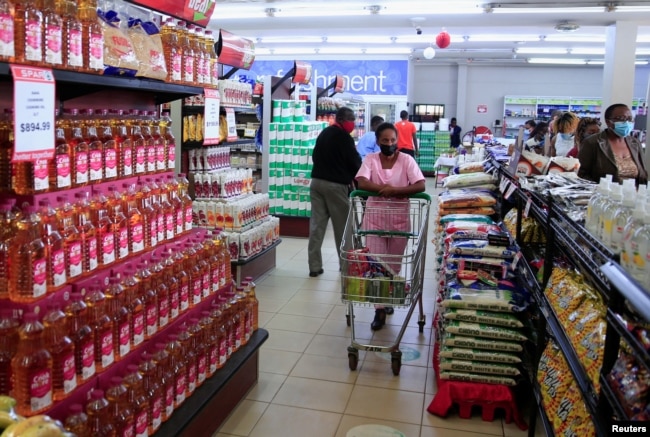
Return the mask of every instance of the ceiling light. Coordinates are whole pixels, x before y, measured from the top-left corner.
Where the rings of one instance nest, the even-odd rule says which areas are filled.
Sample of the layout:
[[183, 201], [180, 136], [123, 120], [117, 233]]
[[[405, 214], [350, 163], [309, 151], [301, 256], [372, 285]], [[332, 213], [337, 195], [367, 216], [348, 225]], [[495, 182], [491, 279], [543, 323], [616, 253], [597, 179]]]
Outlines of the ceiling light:
[[292, 36], [264, 36], [259, 39], [258, 43], [264, 44], [287, 43], [285, 44], [300, 43], [319, 43], [323, 42], [322, 37], [318, 36], [298, 36], [294, 35]]
[[319, 50], [321, 54], [358, 54], [362, 52], [361, 48], [355, 47], [323, 47]]
[[602, 7], [575, 7], [557, 8], [535, 7], [505, 7], [506, 3], [493, 8], [492, 13], [499, 14], [558, 14], [581, 13], [602, 13], [605, 9]]
[[436, 53], [435, 49], [433, 47], [429, 46], [430, 47], [425, 48], [423, 52], [423, 56], [425, 59], [429, 59], [429, 60], [434, 58]]
[[[385, 7], [381, 12], [382, 15], [412, 15], [416, 16], [426, 11], [431, 9], [431, 1], [402, 1], [396, 2], [383, 2]], [[446, 2], [446, 4], [439, 4], [442, 2], [436, 2], [435, 9], [431, 11], [437, 14], [457, 14], [462, 15], [475, 14], [479, 14], [483, 13], [483, 9], [477, 4], [475, 0], [456, 0], [453, 2]]]
[[525, 48], [515, 48], [516, 53], [521, 54], [567, 54], [567, 48], [543, 47], [527, 47]]
[[[271, 49], [273, 55], [285, 55], [310, 54], [314, 54], [315, 52], [314, 48], [310, 48], [306, 47], [305, 48], [297, 47], [279, 47]], [[256, 51], [257, 54], [257, 48]]]
[[[328, 43], [349, 43], [351, 42], [359, 44], [389, 44], [394, 41], [390, 37], [378, 36], [360, 36], [356, 35], [352, 36], [342, 36], [331, 36], [327, 37]], [[300, 43], [302, 40], [300, 37]]]
[[599, 55], [604, 56], [605, 54], [605, 50], [604, 48], [600, 48], [592, 47], [594, 48], [586, 47], [576, 47], [578, 48], [574, 48], [570, 49], [571, 53], [575, 55]]
[[606, 39], [604, 35], [600, 35], [586, 34], [582, 35], [576, 34], [551, 34], [546, 37], [546, 42], [565, 42], [588, 43], [604, 43]]
[[366, 54], [387, 54], [385, 55], [394, 54], [408, 54], [412, 53], [412, 49], [405, 47], [387, 47], [385, 48], [366, 48], [365, 51]]
[[[604, 65], [606, 61], [602, 60], [588, 60], [587, 63], [589, 65]], [[646, 60], [637, 60], [636, 62], [635, 60], [635, 65], [648, 65], [648, 61]]]
[[532, 64], [553, 64], [576, 65], [583, 65], [587, 62], [583, 59], [575, 59], [553, 58], [529, 58], [527, 61]]
[[375, 15], [379, 13], [381, 11], [382, 7], [378, 5], [372, 5], [365, 8], [367, 10], [371, 13], [369, 14]]

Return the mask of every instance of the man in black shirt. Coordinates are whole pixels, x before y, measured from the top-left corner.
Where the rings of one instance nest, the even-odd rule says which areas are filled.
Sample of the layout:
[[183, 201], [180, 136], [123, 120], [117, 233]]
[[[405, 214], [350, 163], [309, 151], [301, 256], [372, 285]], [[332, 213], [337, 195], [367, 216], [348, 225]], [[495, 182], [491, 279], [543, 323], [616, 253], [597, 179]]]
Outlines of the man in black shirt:
[[337, 253], [339, 253], [348, 213], [349, 205], [349, 187], [361, 165], [361, 158], [356, 149], [354, 140], [350, 135], [355, 126], [355, 114], [350, 108], [342, 107], [336, 113], [335, 123], [322, 131], [317, 139], [313, 154], [312, 182], [310, 187], [311, 205], [310, 232], [308, 247], [308, 262], [310, 271], [309, 276], [315, 277], [323, 273], [323, 265], [321, 249], [328, 222], [331, 217], [334, 233]]

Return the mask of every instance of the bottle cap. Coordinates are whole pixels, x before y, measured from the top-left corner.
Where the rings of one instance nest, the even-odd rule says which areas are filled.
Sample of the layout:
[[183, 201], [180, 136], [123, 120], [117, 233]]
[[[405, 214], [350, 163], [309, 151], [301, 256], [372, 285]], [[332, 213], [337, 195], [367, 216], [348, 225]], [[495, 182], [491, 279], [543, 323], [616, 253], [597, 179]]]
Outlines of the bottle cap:
[[78, 414], [82, 412], [83, 412], [83, 407], [81, 404], [77, 403], [76, 403], [69, 406], [69, 411], [71, 415], [74, 414]]
[[130, 373], [134, 373], [138, 372], [138, 366], [134, 364], [131, 364], [127, 365], [127, 372]]
[[37, 321], [38, 321], [38, 316], [35, 312], [24, 313], [23, 318], [25, 323], [33, 323]]
[[119, 376], [115, 376], [111, 377], [110, 381], [113, 386], [121, 385], [123, 382], [123, 378]]
[[91, 398], [94, 400], [102, 399], [104, 396], [104, 391], [100, 389], [94, 389], [91, 394]]

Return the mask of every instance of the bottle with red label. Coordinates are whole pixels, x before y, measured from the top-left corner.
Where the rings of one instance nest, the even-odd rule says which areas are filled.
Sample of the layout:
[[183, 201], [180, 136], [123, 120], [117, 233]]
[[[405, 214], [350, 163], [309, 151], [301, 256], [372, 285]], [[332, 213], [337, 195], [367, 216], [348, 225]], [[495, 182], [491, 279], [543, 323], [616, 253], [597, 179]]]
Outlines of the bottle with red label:
[[190, 288], [190, 307], [193, 307], [201, 303], [203, 286], [202, 279], [203, 281], [203, 273], [197, 261], [197, 254], [192, 244], [188, 242], [183, 245], [184, 264], [186, 272], [189, 272]]
[[146, 178], [145, 182], [149, 189], [149, 196], [152, 208], [153, 208], [157, 227], [157, 243], [162, 244], [166, 237], [166, 227], [165, 212], [163, 209], [161, 202], [161, 189], [155, 181], [150, 178]]
[[138, 207], [138, 201], [136, 197], [135, 186], [132, 185], [124, 187], [125, 189], [123, 197], [125, 206], [125, 214], [127, 218], [129, 243], [129, 250], [131, 254], [138, 254], [149, 248], [146, 246], [145, 229], [146, 224], [143, 215]]
[[125, 111], [121, 110], [110, 110], [111, 117], [110, 121], [112, 128], [113, 137], [117, 151], [118, 161], [118, 178], [125, 178], [133, 176], [135, 171], [134, 166], [134, 157], [133, 144], [132, 140], [129, 136], [127, 126], [124, 120]]
[[163, 280], [167, 287], [169, 296], [169, 321], [172, 322], [180, 315], [180, 283], [179, 278], [176, 278], [175, 273], [175, 268], [172, 254], [166, 253], [162, 257], [162, 263], [164, 267], [163, 276]]
[[134, 175], [142, 175], [146, 173], [147, 167], [147, 161], [146, 146], [144, 136], [142, 135], [141, 128], [139, 121], [140, 112], [136, 109], [132, 109], [129, 113], [125, 121], [128, 128], [130, 138], [133, 148], [133, 157]]
[[117, 144], [113, 135], [111, 123], [109, 117], [109, 109], [102, 109], [95, 122], [99, 139], [103, 144], [103, 153], [104, 177], [104, 181], [110, 181], [118, 178], [119, 157]]
[[15, 412], [22, 416], [31, 416], [42, 413], [53, 404], [53, 367], [52, 356], [45, 347], [43, 336], [44, 327], [38, 320], [38, 316], [34, 313], [25, 313], [24, 321], [19, 331], [19, 341], [17, 351], [12, 361], [12, 369], [13, 379], [12, 396], [16, 401]]
[[115, 361], [114, 344], [113, 345], [114, 330], [113, 321], [108, 312], [106, 296], [102, 291], [103, 287], [100, 281], [96, 281], [90, 288], [85, 299], [88, 306], [90, 315], [89, 324], [93, 330], [95, 342], [95, 360], [97, 372], [102, 372], [112, 365]]
[[218, 298], [215, 298], [211, 303], [210, 310], [210, 314], [213, 320], [213, 328], [218, 351], [218, 356], [217, 369], [221, 368], [225, 365], [228, 358], [228, 344], [229, 338], [224, 316], [223, 316], [221, 304]]
[[152, 275], [152, 287], [155, 293], [158, 304], [158, 325], [160, 330], [161, 329], [169, 324], [170, 318], [170, 300], [169, 289], [166, 280], [166, 273], [163, 259], [154, 253], [151, 258], [151, 266], [150, 270]]
[[193, 347], [191, 334], [189, 332], [187, 323], [181, 323], [177, 332], [177, 337], [183, 351], [182, 355], [184, 359], [186, 368], [186, 380], [187, 384], [186, 389], [186, 396], [188, 397], [192, 395], [197, 387], [198, 373], [198, 361], [197, 352]]
[[174, 401], [175, 409], [179, 408], [184, 402], [186, 398], [187, 386], [187, 375], [184, 352], [176, 334], [173, 334], [168, 336], [168, 342], [166, 346], [166, 350], [169, 355], [169, 368], [173, 375]]
[[236, 288], [236, 297], [240, 311], [242, 335], [242, 346], [247, 344], [252, 334], [252, 322], [251, 305], [247, 298], [246, 291], [248, 287], [248, 282], [243, 281], [241, 286]]
[[84, 132], [83, 130], [84, 138], [88, 144], [89, 178], [89, 183], [101, 183], [104, 179], [104, 145], [102, 141], [99, 137], [94, 117], [94, 113], [92, 109], [85, 109], [80, 112], [83, 122]]
[[209, 362], [208, 363], [209, 355], [208, 357], [209, 350], [207, 346], [203, 324], [201, 324], [199, 318], [192, 318], [189, 320], [188, 331], [191, 337], [190, 344], [193, 351], [194, 349], [196, 356], [196, 387], [200, 387], [207, 377]]
[[139, 366], [139, 371], [143, 380], [143, 390], [149, 401], [149, 435], [153, 435], [160, 427], [162, 422], [163, 411], [165, 407], [164, 400], [164, 394], [158, 378], [158, 371], [155, 363], [153, 360], [152, 354], [148, 352], [141, 353], [141, 360]]
[[12, 386], [12, 377], [11, 362], [17, 351], [19, 339], [19, 321], [13, 316], [13, 311], [7, 308], [0, 309], [0, 395], [10, 395]]
[[24, 214], [16, 223], [16, 235], [11, 243], [9, 252], [12, 257], [9, 272], [9, 296], [12, 301], [26, 303], [34, 302], [47, 294], [47, 254], [46, 247], [41, 237], [40, 230], [40, 218], [35, 207], [28, 207], [23, 210]]
[[100, 265], [105, 267], [114, 263], [117, 258], [117, 251], [116, 228], [108, 208], [108, 200], [104, 195], [99, 194], [91, 200], [91, 210], [94, 216], [93, 221], [96, 227], [98, 255], [98, 260]]
[[63, 65], [65, 69], [76, 71], [83, 71], [83, 51], [82, 36], [83, 30], [81, 21], [77, 17], [76, 2], [68, 0], [56, 0], [56, 7], [57, 13], [61, 16], [63, 21], [62, 44]]
[[185, 231], [190, 231], [192, 228], [192, 200], [188, 193], [189, 182], [183, 173], [179, 173], [177, 176], [178, 186], [178, 195], [184, 206], [185, 216]]
[[152, 359], [156, 367], [156, 378], [160, 385], [163, 396], [162, 422], [166, 422], [171, 416], [174, 410], [174, 383], [173, 373], [170, 368], [170, 356], [166, 349], [166, 345], [163, 343], [155, 343], [155, 349], [152, 355]]
[[237, 351], [241, 348], [244, 332], [243, 333], [242, 313], [240, 305], [240, 302], [237, 298], [235, 290], [225, 293], [225, 294], [228, 299], [228, 304], [229, 302], [234, 332], [234, 342], [233, 353]]
[[39, 6], [39, 2], [35, 0], [24, 0], [15, 3], [15, 20], [14, 24], [15, 28], [15, 61], [20, 64], [41, 65], [44, 59], [42, 42], [43, 40], [43, 13]]
[[49, 175], [50, 164], [51, 160], [47, 159], [38, 159], [34, 161], [27, 161], [17, 162], [13, 164], [13, 188], [15, 193], [21, 195], [30, 195], [48, 192], [50, 190]]
[[122, 286], [125, 290], [127, 306], [129, 310], [131, 323], [131, 350], [133, 350], [141, 345], [145, 339], [145, 313], [144, 306], [140, 297], [140, 286], [138, 278], [136, 277], [134, 268], [129, 266], [124, 271], [124, 275], [122, 279]]
[[166, 153], [167, 147], [165, 138], [162, 134], [160, 125], [160, 121], [156, 116], [155, 111], [148, 111], [148, 121], [150, 130], [154, 141], [156, 152], [156, 172], [166, 172], [168, 165]]
[[39, 201], [41, 225], [41, 237], [46, 246], [47, 260], [47, 284], [49, 292], [58, 290], [67, 283], [68, 273], [65, 240], [59, 231], [60, 225], [57, 217], [57, 213], [50, 205], [48, 199]]
[[248, 302], [250, 306], [251, 318], [251, 334], [258, 329], [259, 303], [255, 293], [256, 289], [256, 285], [254, 281], [252, 276], [248, 276], [244, 278], [247, 285], [245, 289], [245, 294]]
[[139, 283], [139, 294], [143, 304], [145, 313], [145, 340], [152, 338], [158, 330], [158, 306], [157, 297], [152, 282], [152, 276], [148, 264], [142, 262], [137, 264], [136, 276]]
[[156, 182], [159, 188], [160, 198], [160, 206], [162, 211], [164, 215], [165, 233], [165, 239], [169, 241], [174, 239], [175, 235], [176, 227], [176, 216], [174, 208], [170, 202], [169, 202], [167, 189], [163, 183], [159, 181]]
[[224, 294], [217, 297], [221, 310], [222, 317], [226, 332], [227, 338], [227, 357], [229, 360], [236, 347], [236, 333], [234, 321], [233, 312], [229, 303], [229, 298]]
[[5, 62], [15, 62], [15, 47], [14, 40], [15, 36], [14, 33], [15, 23], [14, 18], [15, 8], [13, 0], [2, 0], [0, 3], [0, 61]]
[[75, 222], [79, 233], [82, 246], [83, 274], [86, 275], [92, 273], [98, 266], [101, 255], [98, 242], [97, 230], [91, 219], [90, 205], [87, 192], [79, 192], [75, 194], [76, 201], [75, 206]]
[[113, 229], [115, 244], [116, 260], [124, 260], [130, 255], [129, 226], [129, 222], [124, 212], [123, 212], [121, 195], [115, 186], [109, 186], [109, 194], [107, 198], [107, 203], [113, 224]]
[[111, 319], [113, 324], [113, 341], [115, 360], [119, 361], [127, 356], [131, 350], [130, 346], [131, 340], [131, 324], [129, 311], [127, 307], [127, 297], [126, 292], [122, 285], [120, 277], [110, 277], [105, 293], [107, 301], [107, 313]]
[[79, 5], [79, 18], [83, 25], [82, 41], [83, 53], [84, 70], [93, 73], [99, 73], [103, 72], [104, 66], [103, 52], [104, 44], [103, 32], [97, 14], [97, 4], [96, 0], [82, 0]]
[[203, 339], [207, 363], [206, 368], [206, 378], [210, 377], [216, 372], [218, 364], [219, 357], [217, 339], [215, 331], [215, 321], [212, 317], [210, 311], [201, 311], [201, 317], [199, 321], [203, 334]]
[[63, 119], [59, 117], [56, 121], [55, 126], [55, 148], [54, 157], [50, 162], [49, 175], [50, 191], [65, 190], [72, 187], [72, 171], [71, 152], [65, 132]]
[[158, 243], [157, 238], [157, 218], [154, 210], [151, 204], [151, 189], [145, 184], [140, 184], [135, 194], [136, 202], [138, 210], [141, 212], [143, 224], [144, 240], [144, 244], [145, 248], [152, 248], [156, 247]]
[[179, 20], [176, 25], [177, 32], [179, 39], [179, 45], [181, 49], [182, 57], [182, 82], [187, 85], [193, 85], [195, 80], [194, 73], [195, 54], [190, 40], [186, 22]]
[[53, 400], [57, 401], [67, 397], [77, 388], [77, 380], [75, 362], [75, 353], [74, 344], [71, 339], [67, 334], [69, 330], [67, 316], [61, 309], [58, 303], [48, 303], [48, 309], [43, 318], [45, 347], [50, 353], [52, 357], [53, 367], [52, 379], [53, 393]]
[[88, 145], [83, 136], [82, 123], [80, 118], [78, 109], [64, 110], [64, 115], [63, 124], [67, 139], [71, 149], [72, 175], [72, 183], [73, 187], [79, 187], [87, 185], [89, 181], [89, 154]]
[[179, 282], [180, 315], [188, 310], [190, 306], [191, 296], [191, 288], [190, 275], [185, 270], [185, 259], [182, 250], [182, 246], [179, 244], [175, 246], [173, 251], [175, 275]]
[[182, 75], [181, 62], [182, 64], [182, 54], [179, 45], [175, 27], [175, 19], [172, 17], [168, 17], [161, 28], [161, 38], [163, 43], [165, 60], [168, 71], [167, 82], [177, 83], [181, 83]]
[[12, 211], [13, 203], [5, 199], [0, 204], [0, 299], [9, 299], [9, 269], [11, 262], [12, 253], [10, 251], [11, 243], [15, 236], [15, 226], [17, 222], [16, 214]]
[[115, 428], [111, 416], [110, 404], [104, 396], [104, 391], [102, 390], [96, 389], [91, 392], [91, 398], [86, 407], [86, 413], [88, 417], [88, 426], [91, 435], [95, 436], [110, 437], [115, 437], [116, 435]]
[[173, 134], [171, 124], [172, 126], [172, 120], [169, 111], [163, 111], [160, 120], [160, 124], [162, 131], [162, 133], [165, 139], [166, 148], [167, 170], [170, 171], [174, 171], [176, 164], [176, 140]]
[[111, 377], [110, 386], [106, 391], [106, 397], [109, 403], [110, 417], [115, 428], [116, 437], [133, 437], [135, 434], [135, 422], [133, 412], [129, 400], [129, 393], [127, 388], [123, 382], [123, 378], [118, 376]]
[[140, 126], [140, 130], [143, 137], [145, 146], [146, 166], [145, 172], [148, 174], [154, 174], [156, 171], [156, 145], [151, 131], [150, 122], [150, 115], [148, 111], [141, 111], [140, 116], [136, 121]]
[[5, 108], [0, 119], [0, 193], [8, 193], [12, 191], [12, 158], [14, 146], [13, 121], [12, 110], [8, 108]]
[[143, 379], [138, 370], [138, 365], [127, 365], [126, 373], [123, 379], [123, 382], [127, 388], [128, 392], [128, 397], [131, 409], [133, 410], [135, 426], [135, 437], [148, 437], [149, 433], [149, 400], [144, 390], [143, 383]]
[[73, 206], [68, 200], [67, 196], [58, 196], [57, 201], [60, 205], [57, 211], [57, 216], [64, 243], [65, 260], [69, 279], [70, 280], [80, 277], [83, 273], [83, 245], [81, 236], [75, 224], [75, 211]]
[[69, 408], [69, 413], [64, 422], [64, 429], [78, 437], [92, 437], [90, 433], [88, 421], [88, 417], [85, 413], [82, 404], [71, 404]]
[[43, 27], [43, 43], [45, 64], [50, 65], [54, 68], [63, 68], [63, 20], [56, 8], [55, 0], [42, 0]]
[[69, 321], [69, 336], [73, 341], [75, 348], [75, 365], [78, 383], [81, 384], [87, 381], [96, 374], [95, 357], [95, 346], [94, 333], [89, 323], [89, 310], [80, 292], [72, 292], [70, 298], [70, 303], [66, 306], [65, 311]]
[[183, 203], [178, 196], [178, 182], [172, 175], [163, 182], [166, 186], [168, 194], [168, 199], [172, 206], [175, 218], [174, 220], [175, 224], [175, 228], [174, 232], [177, 237], [185, 233], [185, 212]]
[[202, 276], [202, 300], [206, 299], [212, 294], [211, 279], [211, 273], [209, 261], [209, 246], [203, 245], [203, 237], [196, 237], [193, 242], [195, 250], [198, 256], [198, 263]]

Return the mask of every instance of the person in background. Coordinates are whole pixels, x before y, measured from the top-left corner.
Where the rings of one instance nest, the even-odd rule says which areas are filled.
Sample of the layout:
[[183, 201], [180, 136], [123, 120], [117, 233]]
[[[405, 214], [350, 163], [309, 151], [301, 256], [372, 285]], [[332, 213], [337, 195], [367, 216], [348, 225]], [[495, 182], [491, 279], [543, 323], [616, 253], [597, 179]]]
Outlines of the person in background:
[[530, 131], [529, 139], [525, 142], [526, 150], [530, 150], [536, 153], [541, 154], [543, 151], [544, 146], [545, 136], [548, 132], [548, 124], [544, 122], [538, 122], [535, 126], [531, 132]]
[[394, 125], [398, 133], [398, 141], [397, 145], [399, 150], [410, 155], [410, 156], [415, 157], [418, 152], [417, 131], [416, 125], [409, 121], [408, 120], [408, 113], [405, 109], [400, 112], [401, 120]]
[[535, 121], [531, 119], [532, 120], [527, 120], [524, 124], [523, 136], [523, 140], [524, 142], [529, 139], [530, 135], [530, 133], [536, 125]]
[[579, 120], [574, 138], [575, 143], [573, 148], [567, 153], [567, 157], [577, 158], [580, 146], [585, 139], [590, 136], [596, 134], [600, 132], [600, 119], [588, 117], [584, 117]]
[[578, 155], [580, 162], [579, 176], [592, 181], [597, 182], [607, 174], [612, 174], [614, 182], [619, 183], [625, 179], [634, 179], [637, 185], [647, 183], [647, 171], [645, 165], [642, 147], [639, 140], [630, 135], [634, 126], [634, 118], [630, 109], [627, 105], [619, 103], [608, 107], [604, 114], [606, 129], [596, 135], [589, 136], [581, 143]]
[[[379, 197], [369, 197], [367, 202], [361, 229], [406, 232], [410, 230], [410, 204], [407, 196], [425, 191], [425, 179], [414, 158], [398, 150], [398, 131], [392, 123], [384, 123], [376, 128], [376, 141], [380, 148], [380, 152], [367, 155], [355, 178], [358, 184], [359, 189], [378, 193]], [[395, 275], [399, 275], [402, 265], [398, 257], [403, 255], [408, 241], [405, 237], [366, 235], [366, 245], [369, 253], [391, 255], [383, 264]], [[371, 326], [371, 330], [380, 330], [386, 322], [386, 315], [392, 312], [382, 306], [376, 306], [375, 316]]]
[[384, 122], [384, 119], [380, 116], [376, 115], [371, 118], [370, 130], [360, 138], [357, 144], [357, 151], [363, 160], [367, 154], [379, 152], [380, 150], [378, 144], [377, 146], [375, 131], [377, 126]]
[[361, 165], [361, 158], [356, 150], [354, 140], [350, 134], [355, 129], [355, 115], [353, 110], [347, 107], [342, 107], [336, 112], [335, 123], [325, 128], [318, 136], [313, 152], [312, 180], [310, 185], [311, 209], [310, 228], [308, 246], [309, 277], [316, 277], [324, 272], [321, 248], [328, 223], [331, 217], [337, 253], [339, 253], [348, 213], [349, 205], [349, 188], [353, 181], [355, 176]]
[[557, 109], [551, 113], [550, 121], [549, 119], [548, 126], [548, 130], [550, 134], [551, 138], [555, 136], [557, 132], [556, 127], [556, 123], [559, 118], [564, 111]]
[[461, 144], [461, 135], [462, 128], [457, 125], [457, 120], [455, 117], [451, 119], [449, 128], [450, 132], [450, 146], [453, 148], [458, 148]]
[[551, 143], [549, 151], [549, 156], [553, 157], [558, 156], [565, 156], [575, 145], [574, 136], [579, 120], [575, 114], [567, 111], [562, 113], [555, 122], [555, 127], [556, 135], [551, 139]]

